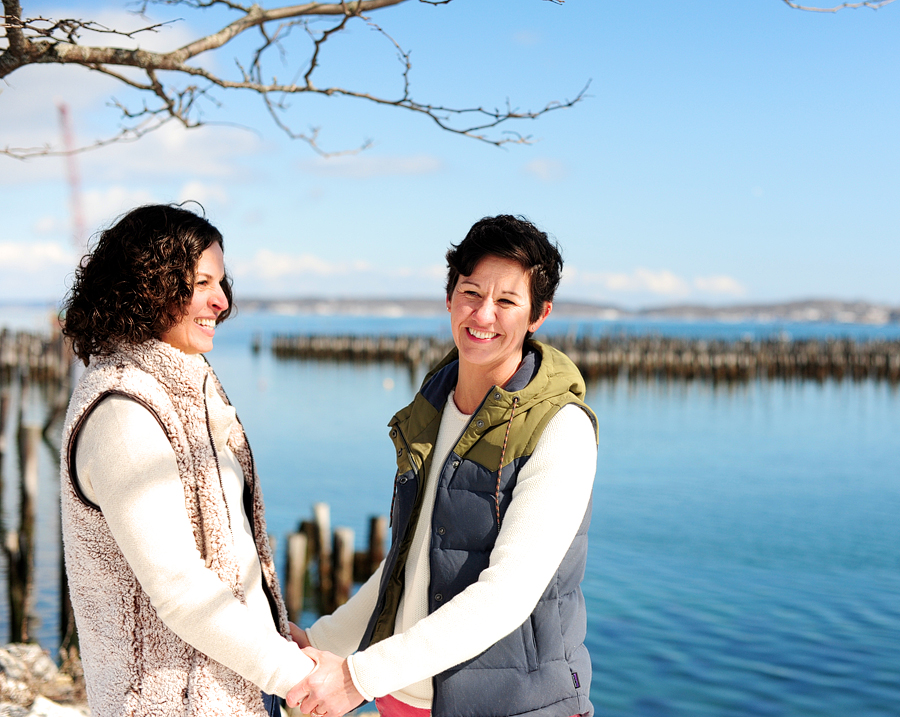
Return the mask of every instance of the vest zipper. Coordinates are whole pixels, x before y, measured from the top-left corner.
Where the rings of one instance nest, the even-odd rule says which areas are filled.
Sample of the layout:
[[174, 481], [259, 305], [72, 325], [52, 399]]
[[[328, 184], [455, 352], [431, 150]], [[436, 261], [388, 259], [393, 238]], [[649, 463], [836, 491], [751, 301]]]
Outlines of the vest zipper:
[[218, 475], [223, 502], [225, 507], [229, 530], [232, 538], [232, 544], [234, 544], [234, 534], [228, 502], [226, 498], [220, 463], [218, 453], [213, 436], [206, 393], [207, 384], [210, 376], [207, 374], [204, 379], [203, 386], [203, 397], [207, 432], [212, 449]]

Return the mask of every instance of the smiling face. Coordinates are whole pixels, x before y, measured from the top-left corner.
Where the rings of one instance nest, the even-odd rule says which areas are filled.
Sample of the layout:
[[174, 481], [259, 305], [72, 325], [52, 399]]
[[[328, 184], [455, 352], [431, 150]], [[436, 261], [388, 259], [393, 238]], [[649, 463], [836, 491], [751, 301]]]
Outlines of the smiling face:
[[201, 255], [196, 268], [193, 296], [185, 308], [185, 312], [180, 321], [173, 326], [161, 336], [161, 340], [188, 354], [206, 353], [212, 349], [217, 317], [228, 308], [228, 300], [221, 285], [225, 277], [224, 257], [221, 244], [213, 242]]
[[522, 266], [514, 260], [488, 255], [479, 261], [471, 275], [460, 276], [446, 302], [451, 314], [451, 330], [456, 345], [459, 350], [461, 375], [470, 371], [493, 384], [502, 385], [512, 376], [521, 361], [523, 345], [527, 332], [534, 332], [543, 322], [551, 310], [551, 304], [546, 302], [537, 321], [530, 321], [531, 309], [529, 278]]

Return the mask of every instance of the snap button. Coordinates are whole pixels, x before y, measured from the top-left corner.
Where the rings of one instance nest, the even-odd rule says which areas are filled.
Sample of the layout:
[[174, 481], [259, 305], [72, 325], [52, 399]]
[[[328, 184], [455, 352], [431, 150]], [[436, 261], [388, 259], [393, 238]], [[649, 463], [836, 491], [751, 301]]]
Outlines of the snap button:
[[484, 426], [484, 421], [480, 419], [476, 421], [476, 424], [477, 428], [483, 428]]
[[441, 593], [436, 593], [434, 596], [434, 600], [437, 602], [441, 602], [443, 599], [443, 597]]
[[443, 527], [439, 527], [437, 531], [438, 534], [441, 535], [445, 535], [446, 531], [447, 530]]
[[460, 464], [460, 461], [456, 460], [454, 460], [452, 464], [453, 468], [458, 468]]
[[494, 400], [498, 400], [498, 402], [501, 398], [501, 394], [499, 392], [495, 392], [494, 397], [493, 395]]
[[398, 483], [401, 485], [405, 484], [408, 480], [406, 476], [402, 476], [398, 479]]

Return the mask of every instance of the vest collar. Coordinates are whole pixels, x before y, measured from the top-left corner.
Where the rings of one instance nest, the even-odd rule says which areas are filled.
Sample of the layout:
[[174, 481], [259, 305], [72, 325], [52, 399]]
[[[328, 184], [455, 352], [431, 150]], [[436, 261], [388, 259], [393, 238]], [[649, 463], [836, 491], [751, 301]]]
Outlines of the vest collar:
[[209, 372], [209, 365], [202, 355], [187, 354], [165, 342], [157, 339], [152, 339], [138, 344], [126, 343], [120, 344], [112, 359], [118, 354], [133, 362], [138, 368], [154, 377], [173, 395], [196, 395], [203, 390], [204, 380]]
[[[421, 393], [436, 410], [442, 410], [450, 393], [456, 386], [458, 380], [459, 366], [458, 349], [454, 348], [432, 373], [430, 379], [426, 378]], [[529, 385], [538, 373], [542, 362], [542, 355], [534, 343], [528, 341], [524, 348], [522, 361], [514, 374], [502, 388], [509, 393], [521, 391]]]

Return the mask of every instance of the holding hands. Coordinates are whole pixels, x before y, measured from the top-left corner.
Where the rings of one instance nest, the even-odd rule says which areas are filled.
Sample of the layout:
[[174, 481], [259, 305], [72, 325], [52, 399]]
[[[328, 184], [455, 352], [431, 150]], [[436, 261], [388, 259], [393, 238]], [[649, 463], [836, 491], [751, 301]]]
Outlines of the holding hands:
[[305, 631], [295, 625], [290, 624], [291, 637], [316, 664], [312, 671], [300, 682], [291, 689], [286, 696], [286, 703], [290, 708], [300, 706], [301, 711], [314, 717], [341, 717], [366, 700], [353, 684], [347, 660], [332, 653], [318, 650], [310, 646]]

